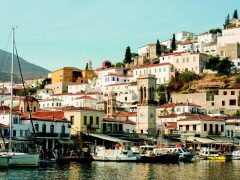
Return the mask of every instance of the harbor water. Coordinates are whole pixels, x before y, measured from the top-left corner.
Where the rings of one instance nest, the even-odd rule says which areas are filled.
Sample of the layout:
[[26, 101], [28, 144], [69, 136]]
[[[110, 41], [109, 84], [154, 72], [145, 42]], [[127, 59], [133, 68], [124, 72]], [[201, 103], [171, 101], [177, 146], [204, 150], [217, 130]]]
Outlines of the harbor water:
[[140, 180], [149, 179], [179, 180], [183, 179], [185, 180], [189, 179], [193, 180], [197, 179], [202, 180], [208, 179], [219, 180], [224, 179], [235, 180], [240, 180], [240, 161], [219, 162], [213, 161], [207, 161], [201, 160], [194, 163], [165, 164], [134, 163], [101, 162], [77, 163], [73, 162], [65, 164], [54, 164], [44, 168], [43, 167], [33, 168], [16, 168], [0, 169], [0, 179], [19, 180], [24, 180], [57, 179], [67, 179], [71, 180], [84, 179], [92, 179], [90, 180], [99, 179], [112, 180], [117, 179], [121, 180], [134, 179]]

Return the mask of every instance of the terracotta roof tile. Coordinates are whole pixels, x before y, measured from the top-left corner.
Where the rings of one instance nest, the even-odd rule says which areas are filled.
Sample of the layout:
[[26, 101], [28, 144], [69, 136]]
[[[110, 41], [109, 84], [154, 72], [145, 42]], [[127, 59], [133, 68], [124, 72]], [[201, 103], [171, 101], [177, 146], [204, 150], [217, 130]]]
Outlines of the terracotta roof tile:
[[145, 68], [156, 67], [168, 65], [173, 65], [170, 63], [163, 63], [159, 64], [153, 64], [145, 65], [138, 67], [134, 68], [137, 69]]
[[118, 111], [116, 114], [116, 116], [124, 116], [122, 117], [131, 116], [137, 116], [137, 112], [132, 112], [122, 111]]
[[225, 120], [221, 117], [213, 117], [206, 115], [197, 114], [193, 114], [193, 115], [187, 118], [183, 119], [179, 119], [178, 121], [192, 121], [196, 120], [205, 121], [217, 121], [221, 120], [221, 121]]
[[86, 96], [82, 96], [74, 99], [84, 99], [91, 100], [95, 100], [97, 99], [90, 97], [92, 96], [88, 96], [84, 95]]

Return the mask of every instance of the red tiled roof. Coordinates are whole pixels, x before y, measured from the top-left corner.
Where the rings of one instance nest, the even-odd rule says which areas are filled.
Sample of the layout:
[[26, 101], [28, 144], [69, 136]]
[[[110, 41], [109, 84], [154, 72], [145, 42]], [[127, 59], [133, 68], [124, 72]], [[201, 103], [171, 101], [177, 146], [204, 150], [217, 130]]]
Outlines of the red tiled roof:
[[55, 94], [52, 96], [56, 96], [69, 95], [87, 95], [85, 94], [91, 95], [100, 94], [97, 92], [81, 92], [77, 93], [67, 93], [59, 94]]
[[113, 118], [110, 118], [107, 117], [103, 118], [103, 121], [112, 122], [117, 122], [122, 123], [122, 121], [119, 121]]
[[124, 116], [122, 117], [129, 116], [137, 116], [137, 112], [132, 112], [122, 111], [118, 111], [116, 114], [116, 116]]
[[193, 115], [187, 118], [183, 119], [179, 119], [178, 121], [192, 121], [196, 120], [205, 121], [217, 121], [221, 120], [221, 121], [225, 120], [221, 117], [213, 117], [206, 115], [197, 114], [193, 114]]
[[79, 107], [69, 106], [67, 107], [60, 108], [64, 111], [82, 111], [80, 110], [85, 111], [91, 111], [100, 112], [104, 112], [96, 109], [95, 109], [87, 107]]
[[9, 126], [10, 125], [1, 124], [0, 122], [0, 128], [8, 128]]
[[133, 121], [129, 120], [126, 120], [122, 122], [125, 124], [130, 124], [135, 125], [137, 124]]
[[159, 108], [166, 108], [164, 109], [168, 108], [172, 108], [178, 106], [190, 106], [201, 107], [201, 106], [191, 103], [168, 103], [164, 104], [160, 106], [156, 107]]
[[90, 97], [92, 96], [88, 96], [84, 95], [86, 96], [82, 96], [75, 99], [84, 99], [91, 100], [95, 100], [97, 99]]
[[177, 116], [177, 114], [166, 114], [168, 115], [158, 116], [161, 118], [176, 118]]
[[108, 68], [100, 67], [101, 68], [97, 68], [96, 71], [102, 71], [114, 69], [123, 69], [119, 67], [112, 67]]
[[183, 53], [181, 52], [175, 52], [171, 53], [167, 53], [160, 56], [161, 57], [173, 55], [181, 55]]
[[113, 73], [111, 73], [105, 76], [113, 76], [127, 78], [132, 77], [134, 76], [127, 76], [119, 74]]
[[173, 65], [170, 63], [163, 63], [159, 64], [153, 64], [145, 65], [138, 67], [134, 68], [136, 69], [147, 68], [151, 67], [155, 67], [167, 65]]
[[[32, 114], [32, 119], [40, 120], [55, 121], [66, 121], [66, 118], [64, 116], [64, 112], [62, 111], [39, 111]], [[24, 112], [23, 114], [22, 112], [22, 119], [25, 120], [29, 120], [30, 118], [29, 119], [29, 114], [28, 112]]]
[[185, 45], [192, 44], [194, 43], [190, 41], [185, 41], [187, 42], [182, 42], [181, 45]]

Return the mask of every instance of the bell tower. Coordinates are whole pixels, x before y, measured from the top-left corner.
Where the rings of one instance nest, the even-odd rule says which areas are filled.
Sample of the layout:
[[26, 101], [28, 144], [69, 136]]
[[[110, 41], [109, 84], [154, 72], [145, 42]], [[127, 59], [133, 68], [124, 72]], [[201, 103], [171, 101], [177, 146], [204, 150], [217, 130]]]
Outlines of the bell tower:
[[112, 118], [114, 115], [115, 117], [116, 111], [116, 98], [114, 92], [112, 92], [112, 91], [108, 93], [107, 106], [107, 117]]
[[151, 136], [157, 135], [156, 134], [156, 121], [155, 112], [156, 102], [155, 98], [156, 90], [156, 80], [155, 75], [147, 74], [145, 75], [140, 76], [137, 80], [138, 95], [137, 114], [137, 128], [136, 126], [137, 133], [141, 134], [145, 134]]

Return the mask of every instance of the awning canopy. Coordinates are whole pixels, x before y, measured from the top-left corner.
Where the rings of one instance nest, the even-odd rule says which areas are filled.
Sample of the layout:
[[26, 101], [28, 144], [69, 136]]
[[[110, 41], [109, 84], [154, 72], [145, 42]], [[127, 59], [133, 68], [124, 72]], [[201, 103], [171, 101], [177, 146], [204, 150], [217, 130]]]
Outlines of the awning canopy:
[[74, 144], [74, 141], [70, 139], [65, 139], [67, 140], [63, 139], [59, 139], [59, 141], [58, 139], [59, 143], [64, 145], [65, 144], [70, 144], [68, 145], [73, 144]]
[[235, 138], [233, 139], [234, 138], [224, 137], [218, 136], [220, 137], [215, 136], [217, 137], [213, 136], [215, 137], [211, 137], [209, 138], [216, 141], [215, 145], [216, 144], [225, 144], [225, 145], [229, 144], [233, 144], [237, 142], [238, 142], [240, 141]]
[[99, 133], [84, 133], [84, 134], [97, 138], [113, 142], [117, 142], [128, 143], [131, 141], [124, 140], [114, 137], [109, 136], [104, 134], [99, 134], [101, 133], [97, 134]]
[[187, 136], [186, 141], [195, 143], [208, 144], [213, 144], [217, 141], [207, 138], [193, 137], [188, 137]]

